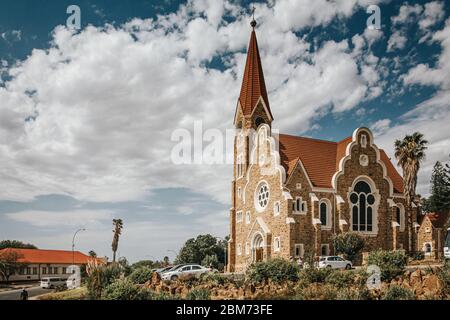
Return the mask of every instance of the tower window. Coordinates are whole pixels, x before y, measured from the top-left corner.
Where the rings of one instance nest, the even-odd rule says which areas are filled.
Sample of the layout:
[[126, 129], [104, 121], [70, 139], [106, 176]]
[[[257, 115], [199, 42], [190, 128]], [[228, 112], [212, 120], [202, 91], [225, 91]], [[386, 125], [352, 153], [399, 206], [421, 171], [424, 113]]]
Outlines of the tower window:
[[373, 232], [373, 215], [374, 211], [375, 197], [372, 193], [370, 186], [364, 181], [359, 181], [355, 186], [353, 191], [350, 196], [350, 201], [352, 216], [352, 231]]

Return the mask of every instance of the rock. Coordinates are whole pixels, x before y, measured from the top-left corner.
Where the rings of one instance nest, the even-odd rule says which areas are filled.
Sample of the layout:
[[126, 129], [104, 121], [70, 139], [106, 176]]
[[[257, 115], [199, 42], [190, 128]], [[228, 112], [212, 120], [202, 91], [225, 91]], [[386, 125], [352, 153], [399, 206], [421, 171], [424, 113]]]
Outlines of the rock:
[[160, 275], [156, 272], [153, 272], [151, 279], [151, 284], [156, 285], [160, 284], [161, 283], [161, 279]]
[[424, 276], [423, 285], [423, 291], [425, 295], [438, 295], [440, 292], [442, 287], [439, 279], [436, 275], [432, 274], [425, 277]]
[[418, 269], [411, 273], [410, 280], [410, 285], [414, 287], [415, 286], [420, 283], [421, 285], [422, 279], [422, 274], [420, 269]]

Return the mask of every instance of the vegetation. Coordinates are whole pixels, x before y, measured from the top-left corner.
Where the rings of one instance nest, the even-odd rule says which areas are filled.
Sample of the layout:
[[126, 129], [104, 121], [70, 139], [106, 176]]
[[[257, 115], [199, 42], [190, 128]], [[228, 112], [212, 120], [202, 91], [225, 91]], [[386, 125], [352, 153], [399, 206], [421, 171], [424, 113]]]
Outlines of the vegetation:
[[391, 286], [390, 286], [383, 297], [383, 300], [415, 300], [415, 296], [413, 292], [409, 289], [395, 285]]
[[450, 209], [450, 168], [448, 164], [445, 166], [438, 161], [434, 166], [432, 175], [431, 180], [431, 195], [428, 199], [424, 201], [424, 212], [439, 212]]
[[27, 243], [21, 242], [23, 241], [11, 240], [2, 240], [4, 241], [0, 241], [0, 250], [7, 248], [26, 249], [37, 249], [37, 247], [35, 245]]
[[101, 295], [102, 300], [150, 300], [152, 296], [152, 292], [148, 290], [142, 289], [134, 283], [128, 278], [124, 278], [120, 279], [117, 279], [105, 287]]
[[246, 276], [251, 282], [259, 283], [266, 282], [270, 281], [276, 283], [280, 283], [288, 281], [296, 281], [298, 278], [298, 269], [295, 264], [283, 259], [272, 259], [265, 262], [258, 262], [251, 265], [247, 271]]
[[[424, 139], [423, 134], [416, 132], [411, 135], [406, 135], [403, 140], [395, 140], [395, 156], [398, 162], [398, 164], [402, 169], [403, 173], [404, 193], [407, 206], [410, 207], [415, 198], [416, 193], [417, 179], [421, 163], [425, 157], [425, 151], [427, 148], [428, 141]], [[412, 248], [412, 222], [411, 215], [408, 215], [408, 236], [409, 252]]]
[[370, 253], [368, 261], [369, 265], [375, 265], [379, 267], [381, 271], [381, 279], [385, 281], [389, 281], [400, 275], [404, 272], [408, 259], [406, 255], [403, 251], [390, 251], [378, 250]]
[[364, 238], [358, 234], [353, 232], [346, 232], [348, 233], [343, 233], [336, 235], [333, 239], [333, 244], [335, 249], [338, 254], [343, 254], [346, 259], [355, 262], [365, 245]]
[[[205, 235], [199, 235], [196, 239], [192, 238], [186, 241], [184, 245], [181, 249], [177, 257], [175, 262], [176, 264], [187, 263], [193, 263], [202, 264], [205, 259], [207, 259], [206, 263], [207, 262], [213, 262], [212, 267], [220, 269], [225, 263], [225, 259], [226, 241], [218, 241], [216, 238], [209, 234]], [[214, 255], [216, 258], [213, 258]], [[217, 262], [215, 259], [217, 258]]]
[[88, 291], [87, 295], [90, 300], [98, 300], [102, 298], [102, 293], [103, 289], [116, 280], [120, 278], [123, 274], [122, 267], [118, 264], [113, 264], [106, 266], [97, 266], [99, 265], [90, 266], [87, 271], [88, 276], [86, 280], [87, 291]]
[[211, 294], [210, 290], [203, 288], [193, 288], [188, 294], [186, 298], [188, 300], [210, 300]]
[[69, 290], [61, 292], [51, 293], [40, 296], [39, 295], [39, 300], [85, 300], [87, 296], [87, 290], [85, 287], [81, 287], [73, 290]]
[[112, 244], [113, 258], [113, 262], [116, 262], [116, 253], [118, 249], [119, 240], [123, 227], [123, 223], [122, 219], [113, 219], [113, 224], [114, 228], [113, 232], [114, 234]]
[[20, 262], [20, 258], [23, 257], [18, 253], [14, 251], [10, 250], [6, 250], [2, 252], [0, 252], [0, 279], [3, 281], [8, 282], [11, 275], [15, 273], [21, 268], [25, 267], [27, 265], [24, 263]]
[[93, 250], [89, 251], [88, 255], [93, 258], [96, 258], [97, 257], [97, 253]]
[[143, 284], [150, 280], [152, 276], [152, 269], [151, 269], [147, 267], [142, 267], [135, 269], [130, 275], [129, 277], [132, 282], [136, 284]]

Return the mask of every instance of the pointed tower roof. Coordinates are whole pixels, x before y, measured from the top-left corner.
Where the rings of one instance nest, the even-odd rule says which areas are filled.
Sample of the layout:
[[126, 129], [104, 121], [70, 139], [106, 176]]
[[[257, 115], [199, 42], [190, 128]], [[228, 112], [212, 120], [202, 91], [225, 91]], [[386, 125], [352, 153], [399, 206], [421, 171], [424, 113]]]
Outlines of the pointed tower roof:
[[253, 29], [252, 31], [248, 48], [247, 58], [239, 100], [244, 115], [251, 115], [257, 104], [260, 97], [263, 99], [271, 118], [273, 119], [270, 109], [268, 96], [266, 88], [259, 50], [255, 31], [256, 21], [254, 20], [250, 23]]

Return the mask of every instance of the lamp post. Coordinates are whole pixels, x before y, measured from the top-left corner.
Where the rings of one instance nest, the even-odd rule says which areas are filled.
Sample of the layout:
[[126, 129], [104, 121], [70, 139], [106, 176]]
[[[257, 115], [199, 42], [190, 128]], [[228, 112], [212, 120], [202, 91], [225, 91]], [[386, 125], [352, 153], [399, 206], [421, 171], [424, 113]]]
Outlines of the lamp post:
[[74, 233], [72, 241], [72, 265], [74, 265], [74, 252], [75, 242], [75, 238], [78, 233], [82, 231], [86, 231], [87, 230], [83, 228], [78, 230]]

